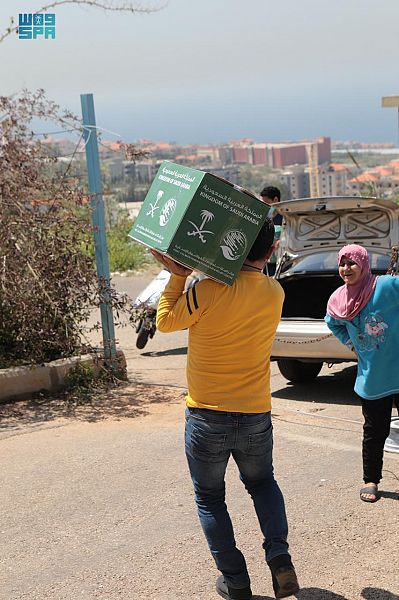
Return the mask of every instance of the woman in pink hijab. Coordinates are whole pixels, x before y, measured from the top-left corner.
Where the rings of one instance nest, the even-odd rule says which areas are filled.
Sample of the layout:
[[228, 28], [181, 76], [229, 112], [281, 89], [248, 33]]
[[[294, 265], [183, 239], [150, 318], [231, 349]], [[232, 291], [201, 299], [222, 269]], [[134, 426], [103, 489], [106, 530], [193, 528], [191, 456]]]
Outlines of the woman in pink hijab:
[[363, 477], [365, 485], [360, 491], [360, 499], [366, 502], [374, 502], [379, 499], [378, 485], [382, 477], [383, 455], [385, 441], [390, 431], [392, 404], [396, 404], [399, 414], [399, 372], [397, 358], [399, 347], [399, 278], [386, 275], [376, 277], [371, 272], [367, 250], [356, 243], [342, 247], [338, 255], [338, 272], [344, 283], [331, 296], [328, 302], [325, 320], [332, 333], [343, 343], [356, 352], [358, 359], [357, 375], [354, 389], [361, 399], [364, 419], [363, 434]]

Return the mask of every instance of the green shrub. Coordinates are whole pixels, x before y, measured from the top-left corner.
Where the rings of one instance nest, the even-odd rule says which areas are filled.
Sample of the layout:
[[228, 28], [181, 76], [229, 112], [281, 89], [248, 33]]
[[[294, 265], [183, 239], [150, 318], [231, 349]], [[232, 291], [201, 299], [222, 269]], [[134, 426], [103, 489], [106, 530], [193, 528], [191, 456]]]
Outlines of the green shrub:
[[90, 228], [90, 222], [77, 218], [77, 208], [83, 204], [83, 190], [67, 178], [49, 172], [50, 159], [43, 154], [43, 146], [30, 130], [30, 123], [33, 118], [38, 117], [64, 126], [66, 117], [70, 123], [73, 117], [64, 115], [55, 104], [46, 99], [43, 92], [39, 90], [35, 95], [25, 91], [20, 96], [0, 97], [0, 135], [2, 140], [0, 167], [0, 259], [1, 266], [0, 305], [0, 364], [39, 363], [73, 355], [80, 344], [82, 323], [86, 320], [97, 294], [96, 287], [97, 279], [92, 260], [82, 252], [82, 242]]
[[[81, 124], [77, 118], [45, 98], [43, 90], [34, 93], [22, 92], [20, 96], [0, 97], [0, 283], [0, 368], [16, 365], [47, 362], [79, 353], [86, 322], [93, 307], [101, 302], [118, 302], [116, 294], [111, 291], [104, 294], [104, 282], [98, 282], [95, 266], [92, 222], [86, 194], [80, 182], [70, 175], [70, 163], [59, 172], [60, 164], [55, 156], [51, 158], [38, 137], [31, 130], [31, 121], [35, 118], [51, 122], [59, 129], [79, 128]], [[108, 239], [111, 270], [139, 269], [152, 259], [146, 250], [129, 239], [127, 235], [133, 222], [116, 206], [114, 215], [110, 215]]]
[[65, 397], [68, 402], [77, 405], [90, 403], [97, 390], [95, 374], [93, 369], [89, 364], [77, 363], [75, 367], [70, 370], [67, 374], [64, 381]]
[[66, 390], [69, 391], [83, 390], [92, 388], [95, 379], [94, 370], [90, 365], [82, 363], [77, 363], [67, 374], [64, 381]]
[[137, 270], [141, 269], [146, 265], [150, 263], [152, 259], [145, 247], [133, 241], [128, 235], [134, 221], [125, 217], [119, 224], [111, 228], [107, 233], [107, 238], [110, 267], [111, 272], [118, 271]]

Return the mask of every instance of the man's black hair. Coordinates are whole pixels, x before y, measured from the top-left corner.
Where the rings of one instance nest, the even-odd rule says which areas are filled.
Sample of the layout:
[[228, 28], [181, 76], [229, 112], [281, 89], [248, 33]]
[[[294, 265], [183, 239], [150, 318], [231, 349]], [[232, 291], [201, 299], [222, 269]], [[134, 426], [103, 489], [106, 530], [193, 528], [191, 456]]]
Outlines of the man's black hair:
[[267, 218], [260, 231], [247, 256], [247, 259], [251, 261], [256, 261], [264, 258], [270, 249], [272, 245], [274, 240], [275, 230], [274, 225], [272, 219]]
[[261, 196], [265, 196], [271, 200], [277, 197], [279, 202], [281, 199], [281, 194], [280, 190], [276, 187], [272, 186], [265, 186], [260, 193]]

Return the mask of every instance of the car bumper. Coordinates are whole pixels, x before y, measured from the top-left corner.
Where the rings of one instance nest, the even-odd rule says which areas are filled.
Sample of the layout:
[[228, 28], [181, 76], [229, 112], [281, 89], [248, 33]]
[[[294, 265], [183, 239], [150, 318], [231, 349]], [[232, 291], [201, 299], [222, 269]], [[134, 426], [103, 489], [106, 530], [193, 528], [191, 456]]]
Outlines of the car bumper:
[[339, 341], [331, 332], [323, 320], [310, 319], [306, 320], [288, 319], [282, 319], [278, 326], [272, 349], [272, 359], [288, 358], [318, 360], [325, 362], [357, 361], [356, 354]]

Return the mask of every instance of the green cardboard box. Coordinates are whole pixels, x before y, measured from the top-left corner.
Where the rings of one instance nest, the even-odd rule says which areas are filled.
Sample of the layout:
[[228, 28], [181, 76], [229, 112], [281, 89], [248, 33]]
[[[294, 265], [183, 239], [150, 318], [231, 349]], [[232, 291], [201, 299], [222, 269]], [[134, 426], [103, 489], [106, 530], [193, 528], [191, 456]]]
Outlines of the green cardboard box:
[[222, 283], [232, 285], [269, 211], [269, 207], [250, 193], [212, 174], [170, 162], [165, 160], [160, 167], [129, 235], [137, 241], [166, 254], [178, 262], [200, 272]]

